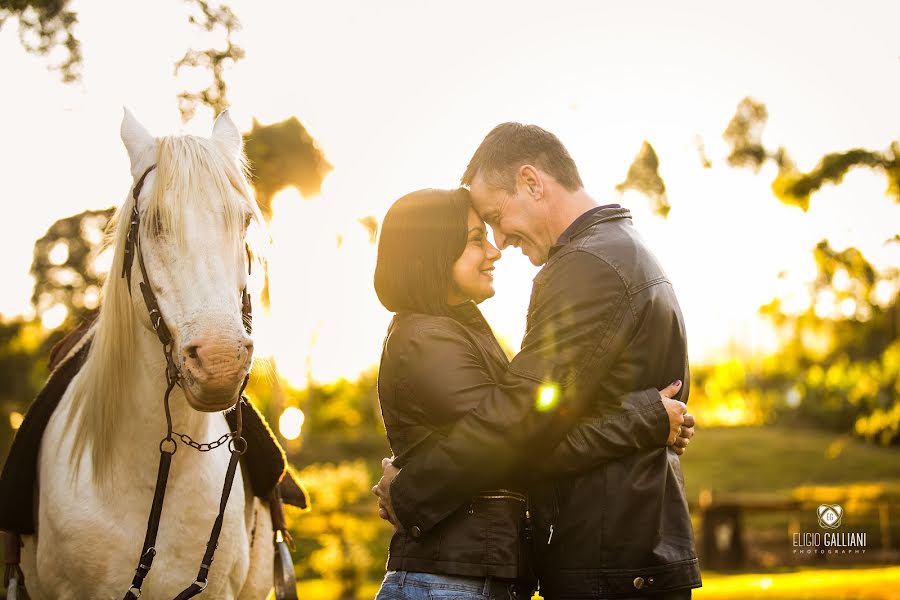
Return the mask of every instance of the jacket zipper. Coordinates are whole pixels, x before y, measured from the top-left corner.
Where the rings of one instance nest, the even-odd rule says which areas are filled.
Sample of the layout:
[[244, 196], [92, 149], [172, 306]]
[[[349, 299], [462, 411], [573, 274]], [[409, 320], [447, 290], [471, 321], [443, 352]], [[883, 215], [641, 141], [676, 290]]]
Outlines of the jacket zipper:
[[495, 493], [491, 492], [476, 495], [475, 498], [482, 499], [505, 499], [514, 500], [525, 503], [526, 499], [524, 495], [518, 494], [514, 492], [510, 492], [505, 490], [500, 490]]
[[[560, 509], [559, 510], [560, 502], [559, 495], [559, 491], [556, 483], [553, 483], [553, 496], [554, 502], [553, 519], [558, 518]], [[552, 540], [554, 532], [554, 523], [552, 519], [549, 525], [549, 534], [547, 540], [547, 545], [549, 546]]]

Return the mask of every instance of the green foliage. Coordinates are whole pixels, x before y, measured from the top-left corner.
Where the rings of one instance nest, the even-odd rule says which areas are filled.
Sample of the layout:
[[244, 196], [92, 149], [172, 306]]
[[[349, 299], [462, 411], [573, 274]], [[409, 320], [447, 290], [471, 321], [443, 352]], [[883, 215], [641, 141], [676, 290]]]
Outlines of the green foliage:
[[[860, 419], [889, 409], [900, 401], [900, 371], [895, 356], [900, 329], [900, 311], [895, 283], [900, 275], [900, 271], [893, 269], [879, 274], [855, 247], [838, 252], [823, 240], [813, 251], [819, 274], [808, 290], [810, 306], [797, 314], [784, 311], [782, 300], [777, 299], [762, 309], [778, 328], [782, 337], [788, 341], [779, 352], [774, 370], [762, 374], [784, 380], [793, 376], [793, 392], [798, 397], [795, 413], [817, 424], [852, 431]], [[900, 435], [880, 437], [884, 443], [900, 442]], [[870, 427], [865, 430], [871, 438], [875, 436]]]
[[784, 203], [799, 207], [804, 211], [808, 210], [811, 195], [826, 184], [839, 184], [847, 172], [854, 167], [866, 167], [883, 173], [888, 180], [887, 194], [900, 203], [900, 143], [892, 142], [886, 151], [881, 152], [857, 148], [842, 152], [829, 153], [822, 158], [814, 169], [807, 173], [799, 171], [782, 146], [773, 152], [766, 149], [762, 143], [762, 136], [768, 117], [766, 106], [757, 100], [747, 97], [740, 102], [735, 114], [722, 135], [731, 148], [727, 161], [731, 167], [750, 168], [758, 173], [765, 161], [772, 160], [778, 165], [778, 173], [771, 186], [776, 197]]
[[731, 147], [731, 151], [727, 158], [728, 165], [735, 167], [746, 167], [751, 168], [758, 172], [761, 167], [769, 156], [761, 141], [762, 134], [768, 119], [768, 112], [764, 104], [748, 96], [740, 102], [735, 113], [722, 136]]
[[95, 261], [102, 246], [103, 236], [115, 209], [110, 208], [103, 210], [91, 210], [61, 219], [52, 224], [44, 236], [35, 243], [33, 260], [30, 271], [35, 280], [31, 301], [39, 316], [55, 305], [66, 306], [69, 325], [77, 324], [87, 310], [96, 308], [99, 302], [100, 292], [107, 273]]
[[807, 423], [841, 432], [852, 432], [883, 444], [900, 444], [900, 357], [900, 307], [896, 282], [900, 279], [900, 269], [877, 272], [855, 247], [836, 252], [825, 240], [813, 250], [819, 274], [807, 289], [807, 307], [799, 311], [786, 309], [784, 299], [777, 298], [760, 309], [771, 320], [784, 342], [776, 353], [763, 359], [728, 362], [695, 370], [691, 404], [701, 421], [713, 424], [747, 424], [777, 421], [785, 423]]
[[776, 196], [783, 202], [796, 205], [807, 211], [811, 194], [817, 191], [826, 183], [839, 184], [850, 169], [856, 167], [864, 167], [883, 172], [888, 180], [887, 194], [894, 197], [896, 202], [900, 202], [900, 144], [894, 141], [886, 152], [879, 152], [862, 149], [854, 149], [840, 153], [831, 153], [824, 156], [813, 170], [807, 173], [800, 173], [794, 167], [782, 169], [772, 184], [772, 189]]
[[377, 218], [371, 215], [367, 215], [358, 219], [358, 222], [365, 227], [369, 237], [369, 242], [374, 244], [376, 242], [379, 224], [378, 223]]
[[[390, 454], [384, 435], [376, 391], [376, 375], [374, 370], [364, 374], [355, 382], [341, 380], [327, 384], [313, 384], [303, 391], [282, 386], [281, 393], [285, 406], [297, 406], [306, 416], [301, 437], [297, 441], [282, 440], [290, 462], [300, 467], [299, 476], [310, 493], [312, 510], [305, 514], [287, 513], [298, 551], [294, 555], [298, 577], [305, 580], [319, 580], [333, 598], [362, 598], [373, 581], [381, 578], [392, 528], [377, 517], [377, 502], [369, 489], [381, 477], [380, 459]], [[261, 401], [268, 407], [267, 418], [276, 425], [281, 408], [273, 409], [274, 400], [264, 397]], [[252, 396], [259, 405], [254, 384]]]
[[69, 9], [70, 0], [0, 0], [0, 29], [11, 16], [17, 18], [19, 25], [19, 35], [21, 43], [27, 52], [45, 57], [58, 48], [64, 49], [64, 58], [51, 68], [60, 72], [64, 83], [79, 81], [82, 63], [81, 43], [74, 35], [74, 27], [77, 22], [76, 13]]
[[333, 168], [309, 133], [296, 117], [291, 117], [283, 121], [269, 125], [262, 125], [254, 120], [252, 130], [244, 135], [244, 148], [251, 166], [252, 182], [261, 211], [267, 220], [271, 218], [272, 210], [271, 202], [277, 191], [293, 186], [306, 198], [320, 193], [323, 180]]
[[39, 321], [19, 318], [11, 321], [0, 320], [0, 418], [0, 460], [4, 461], [15, 434], [15, 427], [13, 427], [14, 414], [23, 415], [42, 386], [48, 374], [46, 358], [50, 347], [60, 338], [58, 334], [49, 335], [41, 326]]
[[666, 192], [665, 184], [659, 173], [659, 160], [655, 151], [649, 142], [644, 141], [638, 153], [630, 166], [625, 180], [616, 186], [616, 190], [621, 193], [628, 190], [634, 190], [647, 196], [653, 202], [653, 212], [665, 218], [668, 214], [671, 208]]
[[178, 95], [180, 111], [184, 122], [191, 120], [200, 104], [210, 107], [216, 116], [228, 108], [227, 93], [227, 86], [224, 80], [224, 70], [245, 57], [244, 49], [233, 42], [233, 34], [241, 28], [240, 20], [226, 4], [215, 7], [205, 0], [187, 0], [201, 11], [199, 15], [191, 15], [188, 20], [208, 32], [223, 30], [225, 43], [223, 49], [211, 48], [200, 50], [189, 49], [183, 57], [176, 63], [175, 70], [176, 75], [185, 67], [190, 68], [209, 69], [212, 82], [205, 88], [198, 91], [185, 91]]
[[356, 598], [367, 583], [380, 577], [383, 572], [389, 537], [392, 529], [377, 517], [377, 505], [369, 490], [377, 476], [369, 469], [371, 461], [355, 460], [311, 465], [298, 473], [310, 492], [313, 510], [293, 521], [292, 534], [299, 543], [300, 553], [305, 558], [297, 562], [298, 577], [302, 579], [323, 579], [339, 589], [338, 598]]

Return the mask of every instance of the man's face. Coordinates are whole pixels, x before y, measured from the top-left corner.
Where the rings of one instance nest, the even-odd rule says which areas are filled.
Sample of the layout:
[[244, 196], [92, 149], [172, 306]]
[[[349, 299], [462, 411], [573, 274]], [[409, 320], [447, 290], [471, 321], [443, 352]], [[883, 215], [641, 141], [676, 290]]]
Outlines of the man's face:
[[509, 246], [519, 248], [536, 267], [545, 263], [554, 240], [550, 239], [542, 205], [528, 193], [527, 189], [521, 182], [517, 182], [516, 193], [512, 194], [488, 183], [479, 172], [473, 180], [470, 189], [473, 206], [480, 216], [492, 229], [497, 247], [502, 250]]

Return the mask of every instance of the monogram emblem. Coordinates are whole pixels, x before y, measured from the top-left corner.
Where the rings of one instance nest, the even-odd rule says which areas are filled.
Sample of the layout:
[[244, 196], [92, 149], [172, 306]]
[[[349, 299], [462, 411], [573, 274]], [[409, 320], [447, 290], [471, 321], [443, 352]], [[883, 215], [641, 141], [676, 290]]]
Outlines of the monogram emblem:
[[823, 504], [818, 507], [817, 512], [820, 527], [827, 529], [835, 529], [840, 526], [843, 513], [843, 510], [841, 506], [836, 504], [832, 505]]

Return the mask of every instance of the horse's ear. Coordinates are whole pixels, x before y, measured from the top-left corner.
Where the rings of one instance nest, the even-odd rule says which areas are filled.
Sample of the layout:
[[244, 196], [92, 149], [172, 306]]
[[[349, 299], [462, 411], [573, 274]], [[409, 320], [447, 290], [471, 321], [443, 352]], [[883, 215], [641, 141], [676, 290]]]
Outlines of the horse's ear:
[[240, 152], [242, 147], [242, 136], [231, 119], [228, 110], [224, 110], [217, 118], [214, 125], [212, 135], [212, 139], [224, 149], [231, 153], [236, 154]]
[[134, 178], [138, 178], [146, 168], [150, 166], [154, 160], [153, 152], [155, 151], [155, 139], [137, 120], [129, 110], [125, 108], [120, 130], [120, 134], [129, 156], [132, 174]]

